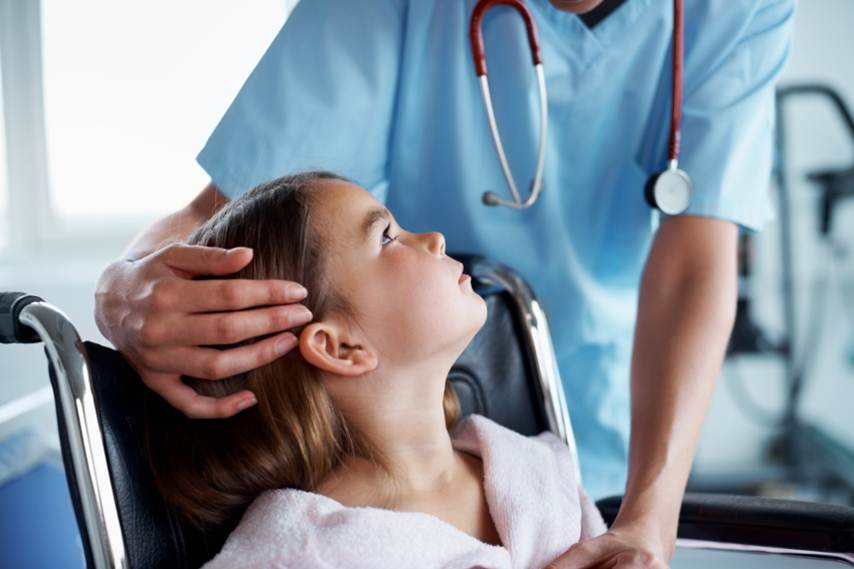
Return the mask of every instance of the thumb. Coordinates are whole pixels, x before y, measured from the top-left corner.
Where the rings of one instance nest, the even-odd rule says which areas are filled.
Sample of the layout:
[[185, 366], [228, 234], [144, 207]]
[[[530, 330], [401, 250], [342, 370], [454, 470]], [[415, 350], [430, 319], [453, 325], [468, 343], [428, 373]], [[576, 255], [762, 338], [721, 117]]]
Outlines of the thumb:
[[253, 257], [253, 250], [247, 247], [238, 247], [227, 249], [195, 245], [173, 244], [162, 251], [161, 260], [169, 267], [195, 275], [226, 275], [234, 273], [245, 267]]

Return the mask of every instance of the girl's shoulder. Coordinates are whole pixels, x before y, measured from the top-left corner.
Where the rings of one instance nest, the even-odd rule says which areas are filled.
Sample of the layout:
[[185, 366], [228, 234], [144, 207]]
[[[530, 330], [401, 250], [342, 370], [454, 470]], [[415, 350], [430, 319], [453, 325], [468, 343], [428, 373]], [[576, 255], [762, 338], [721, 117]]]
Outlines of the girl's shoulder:
[[265, 491], [256, 498], [245, 512], [239, 524], [229, 536], [223, 548], [216, 557], [205, 565], [204, 569], [235, 568], [253, 566], [261, 561], [273, 558], [288, 557], [298, 554], [301, 547], [305, 545], [306, 533], [311, 526], [318, 523], [322, 524], [325, 517], [332, 515], [340, 506], [337, 502], [322, 495], [288, 488]]
[[331, 557], [337, 556], [341, 544], [351, 542], [354, 536], [380, 538], [382, 526], [374, 519], [378, 510], [371, 508], [347, 507], [334, 499], [317, 493], [289, 488], [264, 491], [251, 504], [217, 556], [205, 565], [202, 569], [230, 569], [289, 566], [311, 567], [324, 565]]
[[291, 489], [265, 491], [252, 504], [235, 530], [231, 533], [221, 552], [202, 569], [256, 569], [262, 567], [347, 567], [351, 569], [363, 569], [386, 566], [401, 569], [419, 569], [423, 567], [469, 567], [475, 564], [465, 561], [473, 559], [484, 560], [485, 566], [510, 569], [509, 556], [505, 549], [484, 544], [430, 515], [418, 512], [401, 512], [370, 507], [348, 507], [323, 495]]

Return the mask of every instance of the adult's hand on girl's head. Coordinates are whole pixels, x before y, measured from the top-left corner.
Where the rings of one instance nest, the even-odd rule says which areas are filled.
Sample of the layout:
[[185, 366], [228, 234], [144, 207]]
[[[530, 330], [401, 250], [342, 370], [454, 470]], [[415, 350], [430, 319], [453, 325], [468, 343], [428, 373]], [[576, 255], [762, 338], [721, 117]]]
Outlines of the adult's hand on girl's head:
[[[181, 375], [213, 380], [221, 379], [268, 364], [293, 349], [297, 343], [296, 336], [287, 330], [309, 322], [312, 316], [306, 307], [296, 303], [306, 297], [306, 290], [296, 283], [278, 280], [221, 279], [193, 280], [194, 276], [231, 275], [247, 265], [252, 257], [252, 249], [240, 247], [231, 250], [209, 247], [172, 244], [136, 261], [122, 260], [112, 263], [101, 275], [96, 290], [96, 322], [101, 331], [129, 361], [145, 384], [190, 418], [226, 418], [256, 403], [253, 393], [245, 390], [219, 399], [200, 395], [181, 381]], [[268, 338], [243, 346], [222, 350], [205, 346], [229, 344], [271, 334]]]

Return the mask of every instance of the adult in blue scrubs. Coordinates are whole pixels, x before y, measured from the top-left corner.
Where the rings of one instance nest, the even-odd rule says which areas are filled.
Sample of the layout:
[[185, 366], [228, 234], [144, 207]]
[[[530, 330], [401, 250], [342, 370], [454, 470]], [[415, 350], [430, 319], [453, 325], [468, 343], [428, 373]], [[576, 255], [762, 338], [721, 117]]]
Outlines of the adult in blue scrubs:
[[[585, 486], [594, 498], [625, 492], [624, 506], [611, 535], [589, 542], [567, 558], [567, 567], [589, 560], [620, 559], [646, 567], [670, 558], [678, 510], [702, 422], [734, 318], [737, 229], [758, 230], [772, 215], [767, 189], [771, 164], [775, 81], [786, 59], [795, 0], [685, 0], [685, 69], [680, 166], [692, 175], [695, 191], [687, 212], [674, 218], [657, 213], [644, 202], [643, 185], [650, 174], [665, 167], [671, 103], [672, 2], [664, 0], [527, 0], [540, 32], [550, 119], [542, 196], [534, 207], [521, 211], [482, 205], [483, 191], [508, 194], [490, 135], [469, 46], [469, 20], [476, 0], [304, 0], [299, 3], [197, 157], [212, 183], [191, 205], [149, 229], [100, 279], [97, 314], [100, 328], [130, 359], [149, 385], [190, 416], [227, 416], [253, 401], [247, 393], [216, 401], [199, 397], [177, 381], [179, 373], [218, 378], [276, 358], [271, 339], [225, 353], [215, 363], [191, 330], [203, 321], [174, 300], [198, 295], [188, 275], [232, 273], [250, 260], [247, 251], [216, 255], [181, 246], [161, 247], [165, 239], [183, 237], [227, 199], [284, 173], [317, 168], [332, 170], [363, 185], [387, 204], [403, 227], [413, 232], [441, 230], [453, 251], [477, 252], [515, 268], [532, 284], [548, 315], [577, 440]], [[485, 15], [483, 32], [497, 119], [512, 170], [525, 189], [534, 172], [539, 127], [536, 85], [523, 23], [514, 9], [499, 6]], [[158, 281], [182, 277], [182, 286], [163, 286], [174, 302], [146, 303]], [[184, 336], [139, 333], [169, 316]], [[205, 307], [220, 311], [266, 304], [252, 300], [273, 292], [260, 286], [238, 305]], [[294, 321], [274, 329], [240, 328], [247, 337], [286, 330]], [[280, 292], [275, 303], [289, 305], [299, 298]]]

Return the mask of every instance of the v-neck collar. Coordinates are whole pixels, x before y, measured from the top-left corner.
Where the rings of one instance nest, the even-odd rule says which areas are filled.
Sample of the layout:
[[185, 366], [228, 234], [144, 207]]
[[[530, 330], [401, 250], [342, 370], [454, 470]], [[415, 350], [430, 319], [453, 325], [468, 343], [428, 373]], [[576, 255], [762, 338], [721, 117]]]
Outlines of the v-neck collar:
[[[549, 42], [566, 57], [577, 60], [585, 68], [595, 61], [605, 50], [619, 42], [622, 37], [630, 31], [637, 20], [650, 5], [652, 0], [627, 0], [593, 28], [588, 28], [581, 18], [575, 14], [557, 9], [547, 0], [528, 0], [539, 28], [541, 38]], [[548, 61], [544, 61], [544, 65], [548, 65]]]
[[627, 0], [602, 0], [602, 2], [594, 9], [584, 14], [578, 14], [581, 19], [589, 29], [593, 29], [604, 20]]

